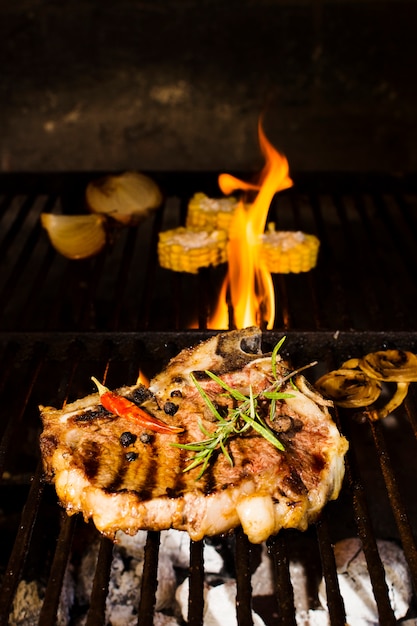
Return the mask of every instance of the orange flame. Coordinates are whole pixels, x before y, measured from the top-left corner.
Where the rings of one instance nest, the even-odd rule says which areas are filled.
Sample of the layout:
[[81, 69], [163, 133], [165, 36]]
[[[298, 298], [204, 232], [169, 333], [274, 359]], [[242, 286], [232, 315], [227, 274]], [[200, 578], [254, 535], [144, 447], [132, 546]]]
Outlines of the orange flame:
[[265, 229], [270, 204], [275, 193], [292, 186], [287, 159], [270, 144], [263, 131], [261, 121], [259, 121], [258, 130], [260, 146], [265, 159], [265, 165], [260, 175], [258, 184], [253, 184], [242, 181], [228, 174], [220, 174], [218, 183], [223, 193], [228, 195], [237, 190], [250, 191], [258, 191], [255, 199], [252, 204], [239, 203], [230, 226], [228, 246], [228, 272], [222, 287], [216, 308], [208, 324], [209, 328], [226, 330], [229, 326], [229, 307], [227, 301], [229, 295], [233, 314], [233, 325], [237, 328], [243, 328], [253, 325], [273, 329], [275, 315], [275, 296], [272, 278], [270, 273], [262, 262], [259, 252], [260, 239]]
[[144, 374], [142, 370], [139, 370], [137, 379], [136, 383], [137, 385], [141, 384], [145, 386], [145, 387], [149, 387], [149, 378]]

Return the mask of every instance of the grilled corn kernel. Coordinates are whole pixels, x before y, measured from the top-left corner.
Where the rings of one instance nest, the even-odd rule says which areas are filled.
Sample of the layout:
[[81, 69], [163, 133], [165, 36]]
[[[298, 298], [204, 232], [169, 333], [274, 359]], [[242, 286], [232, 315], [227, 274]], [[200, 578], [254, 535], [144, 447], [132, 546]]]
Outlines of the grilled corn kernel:
[[266, 264], [268, 270], [272, 273], [297, 273], [309, 271], [316, 266], [320, 242], [316, 236], [298, 231], [276, 231], [271, 223], [267, 232], [262, 235], [262, 242], [261, 251], [262, 257]]
[[206, 228], [222, 230], [228, 230], [237, 202], [236, 198], [232, 197], [222, 198], [210, 198], [203, 193], [198, 192], [189, 200], [186, 222], [186, 227], [197, 228]]
[[200, 268], [219, 265], [227, 260], [227, 235], [226, 231], [220, 230], [204, 230], [192, 228], [178, 227], [178, 228], [165, 231], [159, 234], [158, 249], [159, 264], [163, 267], [177, 272], [197, 273]]

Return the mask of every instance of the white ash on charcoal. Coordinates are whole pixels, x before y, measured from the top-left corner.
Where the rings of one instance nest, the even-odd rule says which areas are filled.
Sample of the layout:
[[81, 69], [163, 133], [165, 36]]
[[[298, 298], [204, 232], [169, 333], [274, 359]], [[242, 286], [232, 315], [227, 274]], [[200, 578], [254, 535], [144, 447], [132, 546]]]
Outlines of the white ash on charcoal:
[[[204, 592], [204, 599], [205, 603], [204, 612], [204, 626], [235, 626], [238, 624], [236, 614], [236, 581], [229, 579], [222, 583], [214, 586], [205, 585]], [[187, 579], [179, 586], [176, 595], [177, 600], [181, 608], [182, 616], [186, 621], [188, 612], [188, 596], [189, 580]], [[252, 617], [254, 626], [266, 626], [265, 622], [258, 614], [252, 611]]]
[[[178, 626], [187, 620], [190, 558], [190, 539], [187, 533], [171, 530], [161, 532], [158, 565], [158, 581], [154, 622], [155, 626]], [[134, 538], [119, 532], [113, 550], [109, 587], [106, 599], [106, 626], [136, 626], [138, 618], [137, 609], [139, 603], [147, 533], [141, 530]], [[236, 611], [236, 581], [234, 569], [234, 535], [227, 537], [205, 539], [203, 557], [205, 578], [204, 587], [204, 626], [220, 626], [237, 624]], [[338, 542], [334, 548], [340, 588], [346, 611], [346, 622], [351, 626], [378, 626], [378, 613], [365, 559], [359, 539], [353, 538]], [[324, 581], [320, 579], [320, 568], [310, 564], [313, 555], [301, 555], [290, 560], [289, 573], [293, 591], [296, 626], [330, 626]], [[83, 626], [86, 622], [99, 548], [98, 541], [89, 546], [73, 573], [69, 571], [65, 578], [57, 622], [57, 626], [71, 624]], [[252, 545], [250, 559], [254, 626], [271, 626], [274, 622], [276, 584], [272, 559], [267, 546]], [[397, 619], [409, 617], [408, 623], [417, 626], [409, 613], [412, 591], [409, 573], [403, 552], [395, 542], [377, 540], [377, 545], [385, 569], [390, 601]], [[34, 582], [22, 582], [17, 592], [9, 622], [11, 626], [35, 626], [38, 622], [45, 588]]]
[[[146, 532], [140, 532], [133, 539], [120, 532], [114, 547], [109, 586], [106, 598], [106, 623], [110, 626], [126, 626], [137, 624], [138, 615], [137, 611], [143, 571], [144, 559], [144, 549], [146, 541]], [[177, 581], [173, 563], [168, 553], [161, 552], [158, 561], [158, 584], [156, 594], [156, 612], [172, 607]], [[98, 541], [89, 550], [82, 559], [78, 580], [77, 591], [77, 599], [79, 604], [88, 608], [88, 604], [91, 594], [99, 547]], [[85, 616], [78, 621], [78, 625], [84, 624]]]
[[[373, 592], [365, 557], [360, 540], [356, 538], [348, 538], [337, 543], [334, 548], [340, 591], [344, 601], [347, 623], [357, 626], [378, 626], [379, 622], [377, 607]], [[412, 595], [412, 586], [409, 572], [403, 551], [394, 541], [377, 540], [377, 547], [385, 572], [385, 576], [391, 605], [397, 620], [405, 617], [410, 607]], [[319, 596], [324, 606], [326, 606], [326, 597], [324, 579], [319, 585]]]
[[[114, 545], [109, 587], [106, 600], [106, 623], [110, 626], [126, 626], [137, 624], [138, 616], [137, 612], [144, 562], [144, 551], [147, 535], [146, 531], [139, 531], [135, 536], [131, 537], [119, 531]], [[174, 626], [178, 624], [175, 615], [178, 611], [175, 598], [175, 593], [178, 586], [178, 572], [184, 572], [181, 576], [182, 580], [189, 568], [190, 552], [190, 540], [188, 534], [173, 530], [161, 531], [158, 565], [158, 581], [154, 623], [163, 626]], [[87, 551], [82, 560], [78, 578], [77, 595], [78, 604], [85, 607], [85, 613], [77, 622], [77, 626], [81, 626], [85, 622], [88, 604], [91, 593], [99, 546], [98, 542]], [[204, 559], [205, 571], [209, 574], [218, 574], [223, 566], [223, 560], [213, 546], [206, 544], [204, 548]]]
[[[36, 626], [38, 625], [46, 588], [45, 585], [35, 580], [29, 581], [21, 580], [18, 586], [14, 599], [8, 622], [9, 626]], [[65, 574], [57, 613], [56, 626], [67, 626], [70, 622], [70, 618], [71, 610], [74, 604], [74, 582], [70, 571], [68, 568]]]

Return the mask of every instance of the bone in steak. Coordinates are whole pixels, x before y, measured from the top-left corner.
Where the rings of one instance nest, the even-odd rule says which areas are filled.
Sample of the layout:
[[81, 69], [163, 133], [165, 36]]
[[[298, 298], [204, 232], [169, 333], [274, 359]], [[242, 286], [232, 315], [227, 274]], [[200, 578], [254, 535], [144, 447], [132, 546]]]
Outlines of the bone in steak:
[[[162, 433], [149, 431], [125, 417], [119, 417], [104, 409], [97, 393], [66, 405], [62, 410], [40, 406], [43, 428], [40, 441], [46, 480], [54, 483], [58, 497], [69, 514], [81, 512], [86, 520], [92, 518], [98, 530], [112, 538], [119, 529], [133, 535], [140, 529], [157, 530], [172, 528], [187, 531], [193, 540], [225, 532], [241, 525], [252, 543], [260, 543], [284, 527], [305, 530], [318, 516], [326, 502], [339, 496], [344, 473], [344, 458], [348, 445], [332, 420], [328, 408], [332, 404], [310, 387], [303, 375], [295, 373], [290, 379], [291, 367], [283, 358], [262, 353], [260, 329], [255, 327], [218, 334], [192, 348], [185, 349], [172, 359], [164, 370], [152, 379], [148, 388], [140, 384], [120, 388], [116, 392], [128, 398], [159, 419], [182, 428], [182, 432]], [[184, 472], [195, 454], [172, 443], [187, 444], [204, 439], [217, 428], [218, 422], [201, 391], [209, 397], [222, 415], [230, 416], [231, 398], [218, 383], [206, 374], [207, 370], [217, 375], [230, 387], [258, 398], [263, 420], [284, 446], [284, 451], [280, 450], [252, 428], [227, 440], [227, 455], [217, 448], [200, 478], [201, 465]], [[274, 418], [270, 420], [270, 401], [261, 395], [280, 380], [279, 390], [292, 396], [276, 402]]]

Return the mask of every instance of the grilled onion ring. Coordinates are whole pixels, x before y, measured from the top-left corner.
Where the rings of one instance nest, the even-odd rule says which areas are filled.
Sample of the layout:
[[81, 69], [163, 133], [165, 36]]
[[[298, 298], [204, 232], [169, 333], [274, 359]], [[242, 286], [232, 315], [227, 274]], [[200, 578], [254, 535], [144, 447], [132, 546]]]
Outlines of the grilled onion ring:
[[381, 392], [381, 385], [377, 380], [369, 378], [365, 373], [357, 369], [351, 368], [340, 368], [322, 376], [316, 383], [316, 388], [326, 396], [330, 398], [339, 406], [345, 408], [357, 408], [369, 406], [377, 400]]
[[400, 350], [388, 350], [384, 351], [379, 351], [367, 354], [366, 356], [359, 360], [359, 368], [371, 378], [386, 382], [406, 382], [408, 383], [417, 381], [417, 355], [411, 352]]
[[409, 351], [397, 350], [386, 350], [369, 353], [362, 358], [352, 358], [344, 362], [340, 369], [331, 372], [321, 377], [316, 383], [316, 387], [326, 396], [332, 399], [336, 405], [345, 408], [357, 408], [371, 406], [378, 398], [382, 389], [381, 382], [396, 383], [396, 390], [387, 403], [372, 414], [379, 418], [384, 418], [395, 410], [404, 400], [408, 392], [409, 384], [417, 381], [417, 355]]
[[389, 401], [381, 408], [377, 412], [378, 418], [382, 418], [386, 417], [401, 405], [406, 396], [408, 392], [409, 384], [408, 382], [399, 382], [395, 385], [397, 387], [395, 392]]

